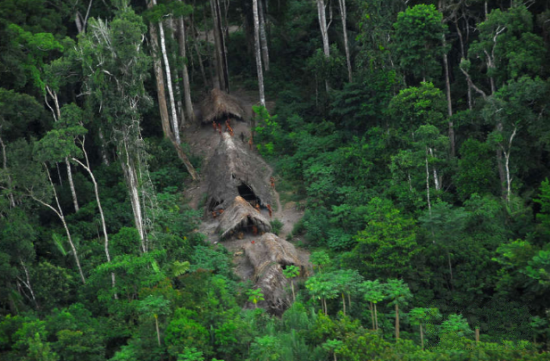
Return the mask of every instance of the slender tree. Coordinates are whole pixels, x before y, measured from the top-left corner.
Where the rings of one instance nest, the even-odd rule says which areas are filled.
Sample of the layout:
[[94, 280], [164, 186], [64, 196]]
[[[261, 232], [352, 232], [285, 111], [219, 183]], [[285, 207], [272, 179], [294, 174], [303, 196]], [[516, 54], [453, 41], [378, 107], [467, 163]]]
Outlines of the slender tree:
[[259, 14], [259, 27], [260, 39], [262, 59], [263, 65], [266, 72], [269, 72], [270, 65], [269, 52], [267, 40], [265, 19], [267, 14], [264, 8], [263, 0], [258, 0], [258, 4], [259, 8], [258, 10]]
[[[326, 15], [326, 6], [323, 0], [316, 0], [318, 13], [318, 18], [321, 34], [323, 45], [323, 50], [325, 58], [326, 59], [330, 58], [330, 46], [328, 34], [328, 30], [330, 26], [330, 23], [327, 24]], [[329, 91], [329, 87], [328, 80], [325, 80], [325, 87], [327, 92]]]
[[346, 62], [348, 73], [348, 79], [350, 83], [353, 81], [350, 54], [348, 37], [347, 28], [347, 13], [346, 4], [345, 0], [338, 0], [341, 16], [342, 24], [342, 28], [344, 40], [344, 46], [346, 57]]
[[260, 47], [259, 22], [258, 7], [258, 0], [253, 0], [253, 6], [254, 28], [254, 45], [256, 62], [258, 81], [259, 88], [260, 104], [265, 107], [265, 103], [264, 84], [263, 75], [261, 54]]
[[400, 324], [399, 307], [402, 306], [402, 307], [407, 305], [409, 300], [412, 298], [412, 295], [407, 284], [404, 283], [403, 280], [389, 279], [385, 287], [386, 291], [387, 298], [391, 300], [390, 305], [395, 305], [395, 338], [398, 339], [400, 338]]
[[[191, 90], [189, 80], [189, 76], [187, 64], [186, 47], [187, 43], [186, 38], [184, 18], [182, 14], [178, 19], [179, 31], [178, 36], [180, 56], [182, 58], [183, 64], [182, 70], [183, 76], [182, 78], [185, 103], [185, 110], [188, 118], [192, 121], [195, 119], [192, 101], [191, 100]], [[183, 0], [180, 0], [182, 3], [183, 5]]]

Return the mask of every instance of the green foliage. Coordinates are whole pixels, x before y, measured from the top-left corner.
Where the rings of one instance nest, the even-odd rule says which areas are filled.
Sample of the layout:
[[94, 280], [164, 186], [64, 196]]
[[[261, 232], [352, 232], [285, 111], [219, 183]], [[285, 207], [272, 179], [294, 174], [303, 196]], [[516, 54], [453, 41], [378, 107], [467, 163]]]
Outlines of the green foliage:
[[330, 256], [324, 251], [315, 251], [317, 252], [313, 252], [310, 256], [309, 261], [312, 265], [316, 266], [321, 270], [323, 269], [322, 268], [330, 263]]
[[248, 299], [248, 301], [253, 303], [256, 307], [257, 305], [257, 303], [265, 300], [261, 289], [259, 288], [255, 289], [251, 289], [247, 291]]
[[[442, 2], [439, 12], [434, 1], [370, 0], [347, 3], [347, 34], [354, 82], [348, 82], [338, 4], [326, 5], [332, 56], [326, 58], [322, 50], [315, 2], [263, 3], [270, 63], [265, 75], [268, 108], [253, 106], [255, 142], [260, 154], [276, 162], [277, 189], [284, 203], [294, 202], [296, 215], [304, 213], [291, 233], [312, 250], [313, 275], [295, 266], [283, 266], [283, 273], [299, 297], [281, 314], [246, 309], [246, 302], [265, 306], [263, 291], [234, 273], [244, 266], [223, 245], [208, 243], [208, 235], [199, 233], [202, 210], [194, 210], [194, 187], [170, 140], [162, 136], [154, 64], [166, 65], [155, 50], [154, 28], [163, 26], [168, 58], [176, 100], [181, 99], [181, 63], [187, 64], [194, 104], [216, 76], [210, 4], [162, 0], [147, 10], [145, 2], [115, 1], [2, 0], [0, 12], [0, 360], [228, 360], [542, 360], [548, 358], [550, 281], [550, 185], [549, 148], [550, 140], [548, 11], [543, 2], [487, 2], [488, 15], [482, 1]], [[220, 8], [232, 94], [251, 104], [255, 99], [241, 89], [258, 90], [251, 45], [252, 3], [243, 2]], [[210, 151], [201, 148], [206, 129], [183, 128], [182, 148], [200, 173]], [[145, 250], [135, 225], [128, 187], [134, 174], [147, 230]], [[73, 236], [87, 282], [80, 282], [61, 218], [33, 198], [55, 206]], [[108, 257], [92, 184], [86, 171], [77, 161], [89, 164], [97, 182], [109, 236]], [[185, 20], [187, 59], [180, 59], [176, 21]], [[75, 212], [64, 159], [69, 159], [80, 210]], [[393, 320], [399, 310], [401, 339], [393, 341]], [[512, 197], [501, 198], [509, 170]], [[482, 341], [475, 343], [470, 325], [480, 327]], [[283, 223], [273, 220], [272, 231], [278, 234]], [[249, 119], [239, 125], [246, 134]], [[447, 95], [454, 115], [449, 117]], [[449, 71], [442, 67], [445, 53]], [[447, 74], [450, 93], [445, 95]]]
[[399, 60], [400, 65], [405, 72], [409, 72], [417, 78], [426, 80], [427, 77], [431, 78], [438, 73], [440, 68], [439, 58], [449, 50], [442, 47], [441, 42], [447, 31], [447, 27], [443, 22], [443, 14], [437, 11], [434, 5], [419, 4], [400, 13], [395, 24], [395, 42], [393, 48]]
[[410, 134], [410, 131], [418, 129], [421, 125], [431, 125], [440, 129], [444, 126], [446, 104], [443, 93], [430, 82], [422, 82], [419, 87], [410, 87], [400, 91], [391, 101], [389, 105], [389, 112], [395, 122], [394, 128], [399, 130], [403, 134]]
[[421, 250], [416, 241], [416, 226], [414, 220], [402, 216], [399, 211], [388, 202], [375, 197], [368, 205], [367, 225], [365, 230], [359, 232], [356, 238], [357, 245], [347, 257], [353, 262], [353, 266], [365, 272], [370, 276], [381, 277], [403, 276], [409, 272], [413, 258]]
[[280, 232], [284, 226], [284, 224], [279, 219], [275, 219], [272, 221], [270, 221], [272, 231], [275, 235], [279, 235]]
[[287, 278], [294, 278], [298, 276], [300, 272], [300, 268], [294, 265], [289, 265], [291, 266], [287, 266], [283, 271], [284, 276]]
[[485, 143], [482, 143], [474, 139], [469, 139], [463, 143], [460, 149], [459, 171], [456, 178], [459, 193], [462, 199], [466, 199], [470, 194], [495, 194], [499, 189], [494, 186], [498, 184], [496, 172], [494, 171], [496, 166], [491, 147]]
[[448, 319], [441, 324], [441, 334], [450, 334], [461, 337], [471, 337], [474, 333], [471, 329], [466, 319], [464, 319], [462, 315], [450, 315]]
[[488, 14], [486, 21], [480, 23], [477, 27], [479, 31], [479, 39], [471, 44], [468, 54], [471, 58], [477, 57], [486, 62], [488, 53], [495, 58], [491, 60], [496, 66], [487, 68], [487, 76], [496, 78], [499, 84], [503, 84], [509, 79], [516, 79], [525, 74], [533, 76], [539, 74], [544, 51], [541, 38], [533, 33], [533, 16], [524, 5], [512, 7], [505, 11], [496, 8]]

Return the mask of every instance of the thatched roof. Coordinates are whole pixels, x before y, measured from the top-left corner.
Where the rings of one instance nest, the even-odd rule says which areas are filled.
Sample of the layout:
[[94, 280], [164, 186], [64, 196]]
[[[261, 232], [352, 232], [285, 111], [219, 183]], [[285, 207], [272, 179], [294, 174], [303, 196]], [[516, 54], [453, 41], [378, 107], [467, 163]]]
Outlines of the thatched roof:
[[217, 119], [221, 119], [229, 116], [244, 119], [247, 114], [242, 103], [239, 99], [224, 92], [218, 89], [213, 89], [207, 97], [202, 101], [200, 106], [202, 114], [202, 118], [201, 119], [203, 123], [210, 123]]
[[252, 226], [256, 226], [259, 232], [269, 232], [271, 228], [270, 222], [259, 212], [255, 209], [245, 200], [238, 195], [231, 206], [224, 211], [220, 218], [220, 222], [216, 232], [220, 234], [222, 239], [223, 239], [234, 234], [241, 229], [250, 231]]
[[255, 154], [249, 151], [247, 145], [232, 137], [227, 133], [222, 133], [221, 141], [216, 150], [214, 155], [206, 166], [205, 171], [208, 181], [208, 190], [207, 211], [212, 211], [217, 208], [226, 209], [232, 205], [235, 198], [243, 193], [243, 190], [250, 195], [252, 195], [259, 204], [264, 207], [268, 204], [271, 204], [271, 195], [269, 185], [269, 177], [268, 170], [264, 162]]
[[290, 265], [302, 266], [294, 245], [282, 239], [271, 233], [267, 233], [253, 243], [248, 244], [244, 246], [244, 251], [250, 262], [254, 268], [254, 276], [255, 286], [261, 289], [265, 300], [258, 304], [273, 313], [280, 314], [290, 305], [290, 298], [286, 289], [290, 285], [290, 281], [283, 275], [283, 268]]

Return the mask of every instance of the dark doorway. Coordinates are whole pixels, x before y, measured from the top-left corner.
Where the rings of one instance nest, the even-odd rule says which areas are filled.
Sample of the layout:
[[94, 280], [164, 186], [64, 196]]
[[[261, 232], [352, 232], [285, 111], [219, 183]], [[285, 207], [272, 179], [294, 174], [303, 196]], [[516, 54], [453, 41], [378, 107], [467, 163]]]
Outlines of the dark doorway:
[[239, 195], [244, 199], [253, 205], [260, 203], [260, 200], [255, 194], [249, 186], [243, 183], [244, 184], [239, 185], [238, 188]]

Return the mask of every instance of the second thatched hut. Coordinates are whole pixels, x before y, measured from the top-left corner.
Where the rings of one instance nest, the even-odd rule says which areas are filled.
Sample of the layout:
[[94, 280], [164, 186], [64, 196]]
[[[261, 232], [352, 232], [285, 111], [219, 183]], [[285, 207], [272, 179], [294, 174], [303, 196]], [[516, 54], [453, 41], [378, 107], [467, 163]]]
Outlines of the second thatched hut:
[[243, 103], [237, 98], [218, 89], [213, 89], [207, 97], [200, 103], [201, 115], [201, 119], [202, 123], [211, 123], [214, 121], [221, 121], [230, 118], [247, 119], [250, 115]]

